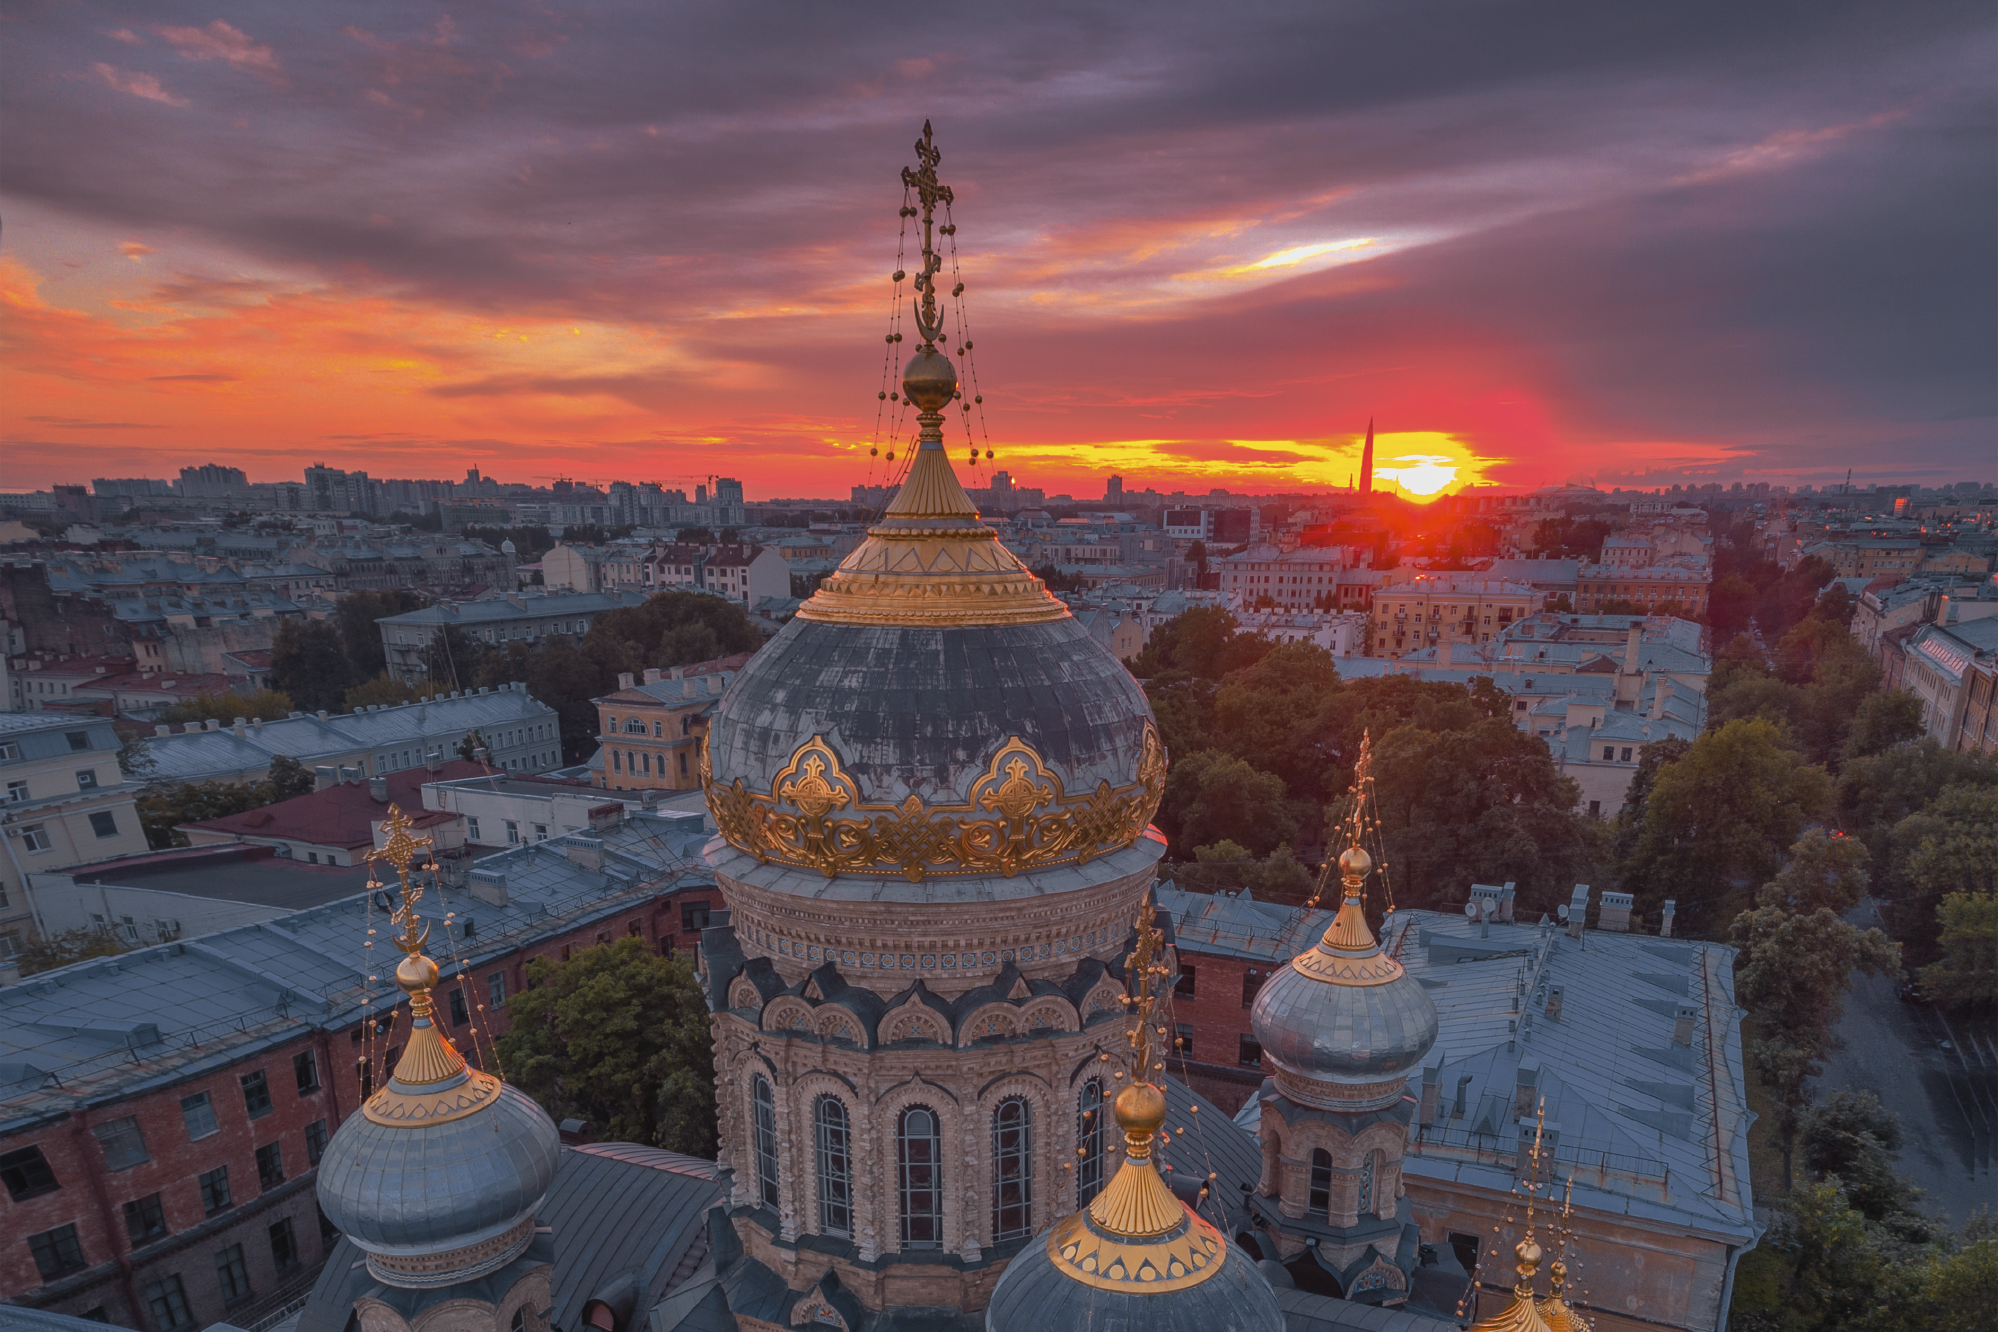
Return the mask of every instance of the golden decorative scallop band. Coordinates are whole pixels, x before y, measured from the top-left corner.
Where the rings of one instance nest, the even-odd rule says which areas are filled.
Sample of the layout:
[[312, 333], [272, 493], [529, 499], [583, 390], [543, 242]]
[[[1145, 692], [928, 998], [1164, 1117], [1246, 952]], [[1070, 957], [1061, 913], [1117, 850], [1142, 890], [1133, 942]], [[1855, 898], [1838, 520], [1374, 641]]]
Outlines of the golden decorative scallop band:
[[1225, 1245], [1217, 1230], [1203, 1220], [1183, 1212], [1184, 1224], [1162, 1237], [1132, 1238], [1109, 1233], [1092, 1224], [1087, 1208], [1065, 1218], [1052, 1226], [1045, 1241], [1051, 1261], [1071, 1279], [1100, 1290], [1151, 1293], [1178, 1290], [1197, 1285], [1218, 1273], [1227, 1255]]
[[1163, 794], [1167, 759], [1154, 727], [1147, 721], [1136, 782], [1117, 788], [1103, 780], [1087, 795], [1069, 796], [1059, 776], [1019, 736], [1010, 737], [970, 786], [963, 804], [927, 805], [913, 794], [898, 804], [870, 803], [831, 746], [818, 734], [797, 748], [766, 794], [748, 790], [739, 778], [727, 787], [716, 783], [704, 744], [701, 765], [708, 803], [722, 837], [757, 860], [820, 870], [824, 875], [901, 873], [913, 882], [931, 875], [1005, 874], [1069, 863], [1079, 864], [1132, 843], [1145, 832]]

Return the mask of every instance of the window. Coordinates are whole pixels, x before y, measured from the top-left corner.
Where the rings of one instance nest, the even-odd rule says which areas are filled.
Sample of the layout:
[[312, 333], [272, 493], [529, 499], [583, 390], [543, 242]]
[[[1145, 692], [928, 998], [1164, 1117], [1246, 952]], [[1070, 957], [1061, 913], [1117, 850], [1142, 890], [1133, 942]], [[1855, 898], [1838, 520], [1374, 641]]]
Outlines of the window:
[[1253, 1036], [1245, 1034], [1239, 1037], [1238, 1054], [1238, 1064], [1244, 1067], [1261, 1068], [1262, 1050], [1260, 1044]]
[[51, 1279], [86, 1266], [75, 1225], [71, 1223], [29, 1236], [28, 1242], [38, 1270], [45, 1279]]
[[356, 1060], [356, 1073], [360, 1099], [364, 1101], [372, 1094], [373, 1086], [372, 1063], [365, 1056]]
[[687, 775], [688, 771], [688, 755], [684, 752], [678, 755], [678, 761], [679, 771], [682, 776]]
[[752, 1096], [753, 1126], [759, 1201], [762, 1206], [775, 1209], [779, 1204], [778, 1181], [778, 1162], [772, 1090], [767, 1079], [759, 1074], [753, 1079]]
[[513, 820], [504, 820], [507, 845], [520, 845], [520, 834], [518, 822]]
[[492, 973], [488, 978], [489, 1006], [496, 1009], [504, 1006], [506, 1001], [506, 981], [504, 973]]
[[256, 1148], [256, 1157], [260, 1186], [266, 1190], [283, 1183], [285, 1179], [280, 1142], [272, 1142]]
[[127, 1202], [122, 1207], [130, 1241], [134, 1248], [153, 1238], [165, 1235], [167, 1231], [161, 1195], [154, 1193], [143, 1198]]
[[274, 1265], [280, 1273], [287, 1272], [299, 1263], [299, 1253], [292, 1226], [291, 1219], [287, 1217], [268, 1227], [268, 1236]]
[[452, 989], [449, 993], [449, 1007], [451, 1019], [454, 1026], [461, 1026], [467, 1024], [469, 1020], [468, 1008], [462, 987]]
[[534, 841], [547, 840], [548, 834], [548, 830], [547, 825], [537, 823], [532, 825]]
[[1591, 800], [1589, 803], [1589, 813], [1593, 816], [1599, 816], [1601, 811], [1601, 804], [1600, 800]]
[[7, 789], [7, 803], [13, 803], [23, 802], [29, 799], [29, 784], [21, 779], [8, 782]]
[[1631, 760], [1632, 756], [1632, 749], [1629, 747], [1623, 747], [1620, 752], [1620, 761], [1627, 762]]
[[1311, 1156], [1310, 1180], [1307, 1209], [1307, 1215], [1326, 1220], [1329, 1212], [1332, 1166], [1330, 1153], [1323, 1149], [1315, 1149]]
[[189, 1310], [179, 1274], [172, 1274], [146, 1286], [144, 1294], [156, 1332], [175, 1332], [179, 1329], [192, 1326], [194, 1321]]
[[822, 1233], [851, 1238], [852, 1231], [851, 1186], [851, 1156], [848, 1114], [842, 1102], [830, 1094], [818, 1096], [814, 1105], [814, 1127], [817, 1169], [819, 1228]]
[[56, 1190], [61, 1186], [38, 1146], [29, 1146], [0, 1154], [0, 1181], [4, 1182], [12, 1200], [19, 1202]]
[[89, 822], [95, 836], [101, 839], [116, 836], [119, 832], [113, 811], [104, 810], [91, 812], [89, 816]]
[[1614, 747], [1604, 745], [1601, 758], [1605, 761], [1612, 761], [1615, 756], [1615, 752]]
[[1196, 968], [1192, 965], [1182, 963], [1173, 991], [1176, 997], [1196, 998]]
[[1103, 1187], [1104, 1162], [1103, 1090], [1100, 1081], [1091, 1078], [1083, 1086], [1079, 1101], [1078, 1122], [1077, 1203], [1078, 1208], [1087, 1206]]
[[293, 1061], [297, 1090], [302, 1095], [318, 1090], [320, 1086], [315, 1051], [307, 1050], [295, 1056]]
[[83, 730], [65, 733], [71, 751], [86, 751], [90, 749], [91, 745], [89, 733]]
[[98, 1139], [105, 1155], [108, 1169], [115, 1172], [128, 1169], [151, 1159], [135, 1116], [126, 1117], [93, 1127], [93, 1132]]
[[905, 1108], [899, 1116], [897, 1142], [898, 1186], [902, 1248], [933, 1249], [942, 1248], [942, 1221], [940, 1163], [941, 1153], [936, 1112], [922, 1105]]
[[681, 924], [683, 929], [691, 931], [703, 930], [709, 926], [711, 902], [704, 900], [696, 902], [682, 902], [681, 907]]
[[202, 1092], [182, 1098], [180, 1104], [190, 1141], [200, 1140], [219, 1131], [208, 1092]]
[[236, 1243], [217, 1252], [215, 1258], [218, 1288], [226, 1304], [241, 1300], [251, 1293], [241, 1245]]
[[0, 761], [10, 762], [19, 760], [21, 756], [18, 745], [13, 743], [0, 744]]
[[205, 1214], [212, 1215], [233, 1206], [227, 1166], [223, 1165], [198, 1177], [202, 1203]]
[[477, 817], [467, 817], [467, 838], [474, 843], [480, 841], [480, 831]]
[[1023, 1098], [1013, 1097], [1001, 1102], [994, 1114], [992, 1126], [992, 1162], [993, 1236], [995, 1244], [1025, 1238], [1031, 1234], [1031, 1121], [1029, 1107]]
[[1175, 1048], [1182, 1059], [1190, 1057], [1194, 1054], [1194, 1027], [1190, 1024], [1176, 1024], [1175, 1037]]
[[48, 852], [51, 848], [51, 843], [44, 824], [34, 824], [21, 826], [21, 838], [24, 848], [31, 853]]
[[1251, 968], [1245, 971], [1242, 983], [1242, 1008], [1251, 1008], [1264, 978], [1259, 970]]
[[315, 1166], [319, 1163], [328, 1139], [326, 1120], [322, 1118], [308, 1125], [305, 1131], [305, 1139], [308, 1163]]
[[246, 1109], [252, 1118], [259, 1117], [270, 1112], [273, 1107], [266, 1076], [261, 1070], [239, 1078], [243, 1091]]
[[99, 786], [95, 769], [85, 769], [75, 772], [78, 789], [82, 791], [95, 789]]

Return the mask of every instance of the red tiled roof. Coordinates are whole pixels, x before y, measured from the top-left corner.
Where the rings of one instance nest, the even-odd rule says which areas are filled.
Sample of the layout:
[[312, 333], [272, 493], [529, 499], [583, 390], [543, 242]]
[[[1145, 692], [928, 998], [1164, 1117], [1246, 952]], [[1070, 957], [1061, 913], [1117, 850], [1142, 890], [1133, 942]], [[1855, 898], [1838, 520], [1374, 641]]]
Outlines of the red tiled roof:
[[157, 693], [164, 697], [191, 698], [199, 694], [220, 694], [229, 692], [237, 678], [215, 673], [129, 672], [124, 674], [98, 676], [75, 688], [90, 691], [108, 690]]
[[385, 817], [390, 804], [398, 805], [418, 829], [450, 821], [455, 814], [424, 809], [420, 787], [427, 782], [506, 774], [503, 770], [472, 762], [451, 760], [435, 773], [423, 766], [386, 776], [387, 800], [375, 801], [366, 782], [346, 783], [247, 812], [180, 826], [225, 835], [289, 840], [333, 848], [352, 849], [373, 846], [373, 825]]

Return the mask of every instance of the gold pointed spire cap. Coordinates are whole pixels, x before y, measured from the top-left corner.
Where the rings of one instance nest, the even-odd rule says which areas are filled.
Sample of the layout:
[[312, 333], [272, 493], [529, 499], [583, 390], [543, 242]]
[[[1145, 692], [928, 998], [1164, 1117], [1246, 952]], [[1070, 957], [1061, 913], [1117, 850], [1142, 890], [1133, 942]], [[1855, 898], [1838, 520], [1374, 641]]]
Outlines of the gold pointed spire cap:
[[1400, 978], [1406, 972], [1399, 962], [1383, 953], [1366, 920], [1362, 897], [1365, 876], [1372, 870], [1372, 859], [1363, 848], [1354, 843], [1340, 857], [1339, 864], [1343, 880], [1343, 894], [1340, 908], [1318, 944], [1294, 957], [1289, 965], [1301, 974], [1324, 983], [1347, 986], [1378, 986]]

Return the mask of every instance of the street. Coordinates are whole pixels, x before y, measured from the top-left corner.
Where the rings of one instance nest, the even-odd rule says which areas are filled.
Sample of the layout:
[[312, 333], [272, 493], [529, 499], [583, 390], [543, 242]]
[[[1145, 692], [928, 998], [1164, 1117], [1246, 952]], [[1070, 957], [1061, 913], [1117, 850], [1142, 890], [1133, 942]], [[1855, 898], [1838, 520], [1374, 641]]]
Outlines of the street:
[[[1845, 1045], [1831, 1056], [1818, 1086], [1818, 1096], [1849, 1088], [1870, 1089], [1900, 1121], [1905, 1139], [1898, 1167], [1922, 1189], [1929, 1209], [1947, 1212], [1952, 1225], [1960, 1226], [1973, 1211], [1998, 1201], [1998, 1173], [1994, 1173], [1994, 1136], [1998, 1136], [1998, 1027], [1989, 1015], [1945, 1015], [1932, 1006], [1907, 1004], [1898, 997], [1898, 977], [1853, 974], [1847, 998], [1846, 1013], [1836, 1032]], [[1882, 922], [1870, 897], [1846, 917], [1855, 925], [1877, 928]]]

